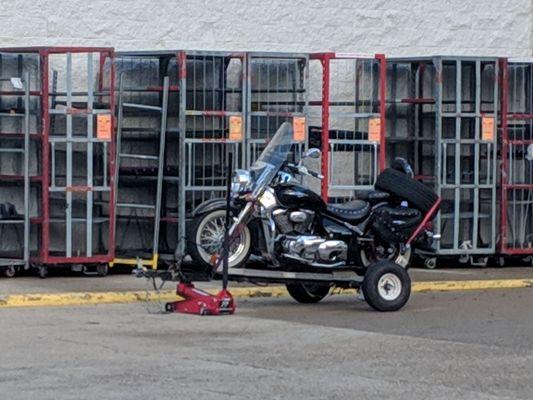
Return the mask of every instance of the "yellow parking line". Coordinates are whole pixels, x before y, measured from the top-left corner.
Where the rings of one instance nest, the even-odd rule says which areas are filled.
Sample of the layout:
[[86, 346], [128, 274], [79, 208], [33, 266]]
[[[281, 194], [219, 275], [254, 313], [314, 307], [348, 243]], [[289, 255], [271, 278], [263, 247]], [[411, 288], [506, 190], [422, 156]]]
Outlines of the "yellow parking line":
[[[157, 297], [153, 292], [139, 291], [103, 292], [78, 292], [56, 293], [28, 294], [17, 294], [0, 296], [0, 308], [5, 307], [29, 307], [52, 306], [69, 306], [82, 305], [131, 303], [149, 300], [154, 300], [171, 301], [179, 299], [174, 290], [164, 290]], [[235, 298], [277, 297], [288, 295], [287, 294], [285, 287], [276, 287], [246, 287], [232, 288], [231, 292]], [[218, 289], [211, 289], [207, 292], [214, 294], [218, 292]]]
[[440, 281], [418, 282], [413, 283], [412, 288], [412, 292], [427, 292], [450, 291], [476, 290], [497, 289], [502, 289], [525, 288], [533, 286], [533, 279], [499, 279], [495, 280], [476, 280], [454, 281]]
[[[115, 292], [77, 292], [33, 294], [17, 294], [0, 296], [0, 308], [14, 307], [70, 306], [121, 303], [130, 303], [158, 299], [152, 292], [147, 296], [147, 291], [119, 291]], [[533, 287], [533, 279], [501, 279], [499, 280], [438, 281], [416, 282], [412, 283], [412, 292], [424, 293], [431, 292], [500, 289], [512, 289]], [[287, 292], [284, 286], [269, 286], [265, 287], [238, 287], [230, 288], [233, 295], [237, 299], [242, 298], [278, 297], [287, 296]], [[160, 299], [164, 302], [179, 299], [174, 290], [166, 290], [161, 292]], [[341, 290], [334, 293], [344, 295], [353, 294], [355, 290]], [[219, 289], [209, 289], [209, 293], [217, 293]]]

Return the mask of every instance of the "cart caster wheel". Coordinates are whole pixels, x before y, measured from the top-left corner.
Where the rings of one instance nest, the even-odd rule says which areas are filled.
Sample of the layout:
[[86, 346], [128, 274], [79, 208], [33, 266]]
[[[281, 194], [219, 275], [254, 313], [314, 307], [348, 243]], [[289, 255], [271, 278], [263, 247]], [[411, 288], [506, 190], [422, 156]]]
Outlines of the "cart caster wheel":
[[5, 269], [4, 273], [5, 277], [9, 278], [13, 278], [16, 274], [16, 270], [14, 266], [9, 266]]
[[169, 302], [165, 304], [165, 310], [167, 313], [171, 313], [175, 311], [174, 304]]
[[437, 266], [437, 262], [436, 258], [432, 257], [428, 258], [427, 257], [424, 261], [424, 264], [425, 268], [430, 269], [435, 269]]
[[39, 266], [38, 269], [38, 274], [39, 278], [44, 279], [48, 276], [48, 268], [45, 266]]
[[104, 277], [108, 275], [109, 269], [108, 264], [98, 264], [97, 267], [97, 276], [102, 277]]

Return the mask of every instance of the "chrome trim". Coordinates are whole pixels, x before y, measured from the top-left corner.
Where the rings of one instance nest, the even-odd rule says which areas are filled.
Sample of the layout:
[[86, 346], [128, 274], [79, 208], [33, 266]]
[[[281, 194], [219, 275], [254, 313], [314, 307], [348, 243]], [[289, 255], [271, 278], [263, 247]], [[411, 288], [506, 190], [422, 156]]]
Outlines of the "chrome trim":
[[320, 268], [330, 268], [328, 269], [334, 268], [343, 267], [347, 266], [345, 261], [339, 262], [332, 264], [327, 264], [321, 263], [314, 261], [308, 260], [304, 258], [298, 256], [285, 253], [282, 255], [287, 258], [292, 259], [307, 265]]

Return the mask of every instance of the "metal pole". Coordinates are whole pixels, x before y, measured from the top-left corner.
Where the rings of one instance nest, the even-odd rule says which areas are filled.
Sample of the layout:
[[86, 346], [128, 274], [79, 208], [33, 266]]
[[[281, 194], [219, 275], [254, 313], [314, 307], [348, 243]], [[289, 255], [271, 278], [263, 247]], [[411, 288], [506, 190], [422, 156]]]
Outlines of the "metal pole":
[[231, 184], [231, 180], [233, 160], [233, 153], [228, 151], [227, 158], [227, 171], [226, 202], [225, 219], [225, 223], [223, 253], [223, 282], [222, 289], [225, 290], [227, 289], [228, 281], [228, 272], [229, 244], [228, 242], [229, 238], [230, 218]]
[[186, 247], [185, 237], [186, 233], [186, 198], [185, 189], [186, 169], [187, 165], [186, 160], [185, 146], [186, 124], [186, 114], [185, 114], [187, 98], [186, 88], [187, 66], [186, 52], [182, 51], [177, 54], [177, 58], [179, 74], [179, 112], [178, 119], [179, 126], [178, 133], [179, 137], [178, 142], [178, 158], [179, 162], [178, 173], [178, 224], [177, 231], [178, 241], [175, 256], [177, 262], [179, 265], [185, 255]]
[[159, 233], [161, 214], [164, 165], [165, 151], [167, 120], [168, 97], [169, 87], [169, 78], [167, 75], [164, 79], [163, 95], [161, 111], [160, 141], [159, 145], [158, 168], [155, 211], [154, 220], [153, 253], [152, 261], [154, 270], [157, 266], [157, 260], [159, 252]]
[[30, 114], [30, 75], [27, 71], [24, 78], [25, 84], [25, 96], [24, 105], [25, 109], [24, 126], [24, 206], [24, 253], [23, 251], [24, 267], [29, 269], [30, 253], [30, 200], [30, 188], [29, 165], [30, 157], [29, 153], [30, 149], [30, 122], [29, 118]]
[[[114, 155], [116, 164], [114, 171], [110, 171], [110, 174], [112, 174], [114, 182], [111, 182], [110, 186], [111, 186], [114, 193], [113, 199], [113, 203], [111, 203], [111, 208], [114, 210], [112, 222], [112, 231], [116, 233], [117, 215], [116, 209], [118, 200], [118, 189], [120, 165], [121, 141], [122, 136], [123, 114], [123, 97], [124, 73], [122, 72], [119, 77], [118, 107], [116, 138], [115, 154]], [[114, 90], [111, 87], [110, 90]]]
[[[72, 213], [73, 197], [71, 188], [73, 184], [73, 145], [72, 141], [73, 133], [73, 119], [72, 114], [66, 114], [66, 162], [66, 209], [65, 240], [66, 238], [65, 253], [66, 257], [72, 257], [72, 240], [73, 226]], [[67, 52], [66, 79], [67, 79], [66, 84], [67, 97], [66, 104], [67, 110], [72, 109], [72, 54]]]
[[41, 107], [42, 113], [41, 130], [42, 140], [41, 138], [42, 164], [40, 170], [41, 179], [42, 210], [41, 208], [42, 222], [41, 228], [40, 259], [40, 263], [46, 263], [48, 258], [50, 238], [49, 233], [50, 228], [49, 211], [49, 137], [50, 130], [49, 107], [49, 56], [48, 51], [44, 50], [40, 52], [41, 76]]
[[93, 235], [93, 200], [94, 202], [93, 187], [94, 183], [93, 176], [93, 131], [93, 105], [94, 101], [93, 84], [93, 57], [92, 53], [88, 53], [87, 56], [87, 123], [86, 165], [87, 171], [86, 184], [89, 189], [86, 193], [86, 256], [91, 258], [92, 254], [93, 243], [92, 239]]
[[330, 57], [328, 54], [321, 56], [321, 60], [323, 70], [322, 75], [322, 120], [321, 143], [322, 151], [321, 164], [321, 171], [324, 178], [321, 183], [321, 196], [326, 203], [328, 202], [329, 194], [329, 136], [329, 103], [330, 89], [329, 85], [330, 81]]

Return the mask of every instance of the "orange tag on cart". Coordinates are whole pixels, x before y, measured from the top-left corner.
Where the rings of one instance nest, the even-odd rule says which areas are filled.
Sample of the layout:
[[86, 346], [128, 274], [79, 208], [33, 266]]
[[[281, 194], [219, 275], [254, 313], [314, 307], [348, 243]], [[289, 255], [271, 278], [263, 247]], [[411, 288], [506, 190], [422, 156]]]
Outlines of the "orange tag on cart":
[[241, 116], [230, 116], [229, 121], [229, 138], [230, 140], [241, 141], [243, 138], [243, 121]]
[[370, 118], [368, 124], [368, 140], [371, 141], [377, 142], [379, 143], [381, 139], [381, 119], [379, 118]]
[[97, 115], [97, 138], [103, 140], [111, 140], [111, 130], [112, 132], [111, 115], [109, 114], [100, 114], [102, 115]]
[[482, 140], [485, 141], [493, 141], [494, 139], [494, 126], [495, 124], [494, 117], [482, 117]]
[[304, 142], [306, 139], [305, 125], [306, 125], [305, 117], [294, 117], [293, 120], [293, 140], [299, 142]]

